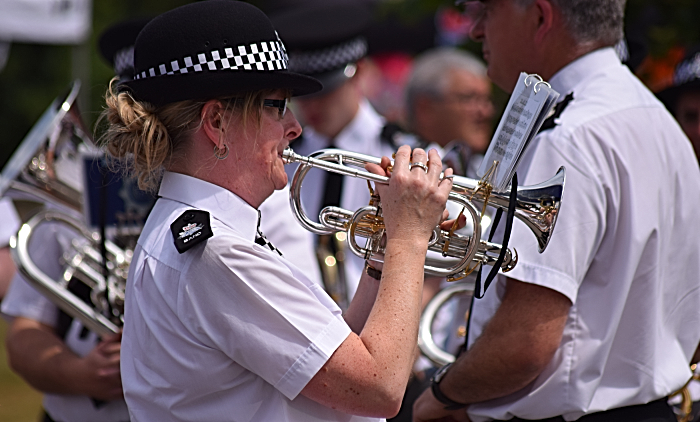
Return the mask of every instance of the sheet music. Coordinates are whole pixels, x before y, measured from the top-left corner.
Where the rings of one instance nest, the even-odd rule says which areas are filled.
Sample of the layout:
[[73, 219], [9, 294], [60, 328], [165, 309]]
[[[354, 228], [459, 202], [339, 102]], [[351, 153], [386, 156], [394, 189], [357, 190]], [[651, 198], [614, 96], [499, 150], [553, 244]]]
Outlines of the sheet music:
[[506, 190], [518, 165], [523, 152], [531, 140], [536, 134], [560, 95], [537, 75], [529, 75], [525, 73], [521, 73], [501, 119], [477, 174], [481, 178], [490, 173], [486, 180], [496, 192], [502, 192]]

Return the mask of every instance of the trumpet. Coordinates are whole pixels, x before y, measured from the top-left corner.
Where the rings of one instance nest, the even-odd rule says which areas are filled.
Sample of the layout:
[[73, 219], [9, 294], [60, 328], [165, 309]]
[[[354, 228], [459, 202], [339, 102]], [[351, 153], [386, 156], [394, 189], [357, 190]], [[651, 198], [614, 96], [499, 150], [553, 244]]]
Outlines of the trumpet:
[[[294, 215], [304, 228], [318, 235], [330, 234], [341, 231], [346, 231], [349, 249], [355, 254], [366, 259], [382, 262], [385, 250], [382, 241], [384, 230], [380, 199], [371, 191], [370, 204], [355, 211], [351, 211], [336, 207], [325, 207], [320, 213], [318, 223], [306, 216], [301, 203], [301, 191], [303, 180], [311, 168], [318, 168], [348, 176], [361, 178], [371, 182], [388, 184], [388, 177], [374, 174], [364, 170], [366, 163], [380, 164], [380, 158], [349, 151], [334, 149], [326, 149], [314, 152], [309, 156], [302, 156], [287, 147], [282, 156], [286, 164], [300, 163], [293, 177], [290, 189], [290, 202]], [[479, 189], [479, 180], [453, 175], [453, 187], [448, 199], [462, 206], [471, 219], [473, 231], [470, 237], [453, 232], [441, 230], [439, 226], [434, 229], [428, 247], [429, 251], [441, 254], [443, 258], [433, 266], [434, 259], [428, 260], [424, 268], [426, 274], [456, 280], [466, 277], [478, 264], [493, 264], [503, 248], [499, 245], [481, 240], [480, 214], [474, 202], [480, 203], [507, 210], [511, 194], [495, 192], [488, 195]], [[562, 166], [551, 180], [535, 185], [517, 188], [517, 193], [515, 217], [524, 223], [536, 236], [540, 253], [546, 249], [556, 222], [561, 203], [565, 179], [565, 170]], [[505, 272], [511, 270], [517, 264], [517, 254], [507, 250], [501, 268]], [[367, 239], [364, 246], [358, 245], [356, 237]]]

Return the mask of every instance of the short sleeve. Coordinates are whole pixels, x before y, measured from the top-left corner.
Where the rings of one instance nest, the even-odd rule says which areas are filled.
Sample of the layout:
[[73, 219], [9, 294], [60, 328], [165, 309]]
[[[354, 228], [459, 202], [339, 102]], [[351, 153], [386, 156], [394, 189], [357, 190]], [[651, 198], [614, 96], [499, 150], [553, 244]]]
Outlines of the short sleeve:
[[606, 210], [605, 187], [590, 160], [590, 156], [583, 155], [576, 148], [577, 142], [596, 142], [593, 134], [580, 131], [573, 135], [566, 136], [554, 131], [553, 135], [541, 134], [523, 159], [527, 163], [524, 169], [518, 169], [518, 174], [526, 174], [525, 180], [519, 180], [520, 187], [543, 183], [553, 177], [561, 166], [565, 167], [566, 177], [561, 206], [551, 238], [545, 251], [540, 255], [536, 238], [532, 231], [516, 219], [508, 247], [517, 249], [518, 261], [516, 267], [506, 276], [525, 282], [541, 285], [562, 293], [575, 303], [579, 287], [591, 263], [605, 230]]
[[30, 285], [25, 280], [20, 273], [16, 273], [5, 296], [2, 301], [2, 305], [1, 310], [3, 315], [10, 318], [21, 317], [31, 319], [50, 326], [55, 326], [57, 315], [57, 309], [53, 304]]
[[1, 219], [0, 224], [0, 247], [5, 247], [9, 244], [9, 240], [19, 229], [21, 223], [11, 199], [9, 198], [0, 198], [0, 215]]
[[236, 236], [223, 236], [211, 238], [201, 256], [195, 259], [183, 275], [184, 285], [180, 286], [178, 304], [183, 322], [202, 342], [220, 350], [235, 362], [264, 379], [288, 398], [293, 399], [326, 362], [351, 331], [342, 318], [340, 311], [328, 296], [311, 281], [295, 278], [289, 267], [273, 252], [251, 242], [244, 244]]
[[[64, 264], [64, 251], [68, 250], [71, 240], [76, 236], [70, 229], [53, 222], [45, 222], [35, 227], [28, 246], [29, 254], [33, 259], [34, 264], [50, 278], [56, 280], [61, 280], [63, 276]], [[2, 302], [2, 312], [7, 316], [15, 317], [19, 316], [35, 320], [50, 326], [55, 326], [57, 315], [57, 307], [48, 299], [36, 290], [21, 273], [17, 271]]]

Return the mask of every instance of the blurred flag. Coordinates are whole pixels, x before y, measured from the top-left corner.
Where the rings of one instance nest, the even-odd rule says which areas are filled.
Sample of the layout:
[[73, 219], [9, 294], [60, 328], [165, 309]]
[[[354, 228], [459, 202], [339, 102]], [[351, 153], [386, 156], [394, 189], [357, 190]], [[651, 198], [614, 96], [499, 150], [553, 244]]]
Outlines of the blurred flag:
[[53, 44], [80, 44], [86, 41], [90, 34], [91, 28], [91, 10], [92, 0], [0, 0], [0, 40], [7, 42], [19, 42]]

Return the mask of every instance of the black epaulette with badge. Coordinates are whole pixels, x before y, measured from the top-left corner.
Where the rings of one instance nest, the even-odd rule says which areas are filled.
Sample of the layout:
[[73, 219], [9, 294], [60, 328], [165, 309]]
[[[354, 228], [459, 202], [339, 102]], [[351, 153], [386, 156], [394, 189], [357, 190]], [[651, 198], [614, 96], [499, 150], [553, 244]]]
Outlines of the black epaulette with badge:
[[174, 240], [175, 246], [180, 254], [185, 252], [200, 243], [213, 236], [213, 234], [210, 223], [210, 214], [206, 211], [190, 209], [186, 211], [171, 224], [171, 230]]

